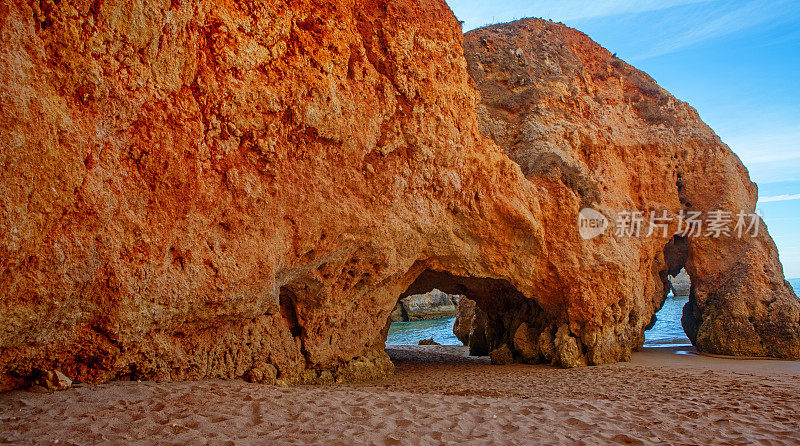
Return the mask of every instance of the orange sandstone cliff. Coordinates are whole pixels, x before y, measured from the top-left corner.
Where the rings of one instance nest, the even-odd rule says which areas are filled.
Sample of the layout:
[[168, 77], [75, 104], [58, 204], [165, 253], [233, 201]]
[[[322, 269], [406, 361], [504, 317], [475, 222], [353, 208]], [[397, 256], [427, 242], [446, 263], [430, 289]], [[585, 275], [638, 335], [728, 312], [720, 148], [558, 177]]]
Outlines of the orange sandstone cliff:
[[[748, 232], [757, 199], [757, 189], [740, 160], [699, 117], [695, 109], [664, 91], [646, 74], [625, 63], [576, 30], [544, 20], [528, 19], [471, 31], [465, 35], [465, 53], [469, 71], [482, 95], [479, 111], [481, 131], [494, 140], [518, 164], [535, 188], [542, 212], [544, 242], [534, 271], [529, 274], [535, 297], [555, 318], [565, 321], [577, 347], [566, 365], [595, 364], [628, 359], [631, 351], [642, 347], [643, 331], [655, 322], [653, 315], [660, 308], [669, 289], [667, 278], [685, 267], [693, 284], [681, 323], [692, 343], [702, 351], [726, 355], [800, 358], [800, 302], [785, 279], [775, 246], [762, 222]], [[597, 210], [607, 217], [611, 226], [604, 234], [586, 241], [575, 230], [577, 214], [582, 207]], [[532, 349], [525, 340], [565, 329], [552, 326], [543, 329], [527, 327], [514, 340], [517, 355], [553, 357], [546, 348]], [[640, 236], [630, 225], [614, 223], [634, 220], [629, 212], [643, 212]], [[701, 222], [696, 233], [685, 233], [689, 216]], [[745, 228], [737, 232], [740, 212]], [[687, 218], [680, 227], [681, 214]]]
[[258, 1], [68, 2], [11, 0], [0, 7], [0, 390], [18, 387], [45, 370], [58, 370], [79, 382], [131, 379], [239, 378], [281, 384], [362, 380], [384, 377], [393, 369], [383, 349], [388, 317], [400, 297], [436, 288], [473, 298], [488, 316], [487, 338], [493, 349], [508, 344], [517, 360], [573, 366], [627, 360], [665, 295], [665, 273], [685, 265], [694, 282], [686, 327], [700, 349], [721, 353], [798, 357], [798, 301], [783, 280], [775, 248], [765, 231], [756, 239], [619, 239], [607, 234], [586, 242], [577, 236], [577, 211], [587, 204], [607, 213], [626, 207], [703, 210], [721, 206], [753, 208], [757, 194], [742, 164], [687, 107], [577, 32], [536, 21], [477, 31], [466, 35], [466, 62], [460, 26], [444, 1]]
[[4, 2], [0, 16], [0, 152], [2, 204], [0, 216], [0, 371], [4, 388], [15, 387], [41, 370], [58, 369], [77, 381], [141, 378], [180, 380], [214, 377], [285, 383], [367, 379], [385, 376], [393, 369], [384, 349], [386, 319], [401, 293], [426, 269], [491, 280], [524, 290], [541, 242], [540, 212], [534, 189], [511, 160], [478, 132], [475, 109], [478, 98], [466, 72], [460, 26], [443, 0], [357, 2], [203, 1], [169, 2]]

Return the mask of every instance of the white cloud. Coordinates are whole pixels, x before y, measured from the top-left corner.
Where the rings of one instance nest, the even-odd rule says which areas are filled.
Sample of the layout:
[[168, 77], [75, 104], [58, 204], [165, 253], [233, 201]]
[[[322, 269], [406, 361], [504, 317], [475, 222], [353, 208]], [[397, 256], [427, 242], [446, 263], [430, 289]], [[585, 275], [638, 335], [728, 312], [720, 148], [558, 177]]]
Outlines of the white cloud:
[[685, 17], [683, 22], [689, 28], [682, 32], [667, 36], [651, 50], [637, 56], [633, 60], [642, 60], [675, 52], [684, 48], [692, 46], [704, 41], [731, 34], [790, 16], [790, 12], [796, 9], [797, 5], [785, 0], [774, 0], [770, 1], [756, 0], [747, 3], [733, 10], [728, 10], [723, 7], [710, 9], [704, 8], [697, 11], [692, 15]]
[[780, 195], [765, 197], [760, 197], [758, 200], [759, 203], [772, 202], [785, 201], [796, 200], [800, 200], [800, 194], [784, 194]]
[[800, 180], [800, 130], [800, 126], [787, 127], [776, 119], [771, 123], [765, 121], [759, 122], [752, 122], [750, 126], [737, 130], [735, 134], [722, 138], [741, 159], [750, 172], [752, 178], [758, 184]]
[[449, 0], [449, 5], [459, 19], [465, 21], [464, 31], [494, 23], [506, 22], [527, 17], [539, 17], [561, 21], [569, 21], [599, 18], [627, 14], [636, 14], [645, 12], [662, 10], [689, 4], [704, 3], [712, 0], [599, 0], [595, 1], [577, 0], [565, 0], [557, 2], [550, 0], [537, 0], [522, 2], [510, 0], [498, 0], [491, 2], [472, 0]]
[[780, 150], [774, 153], [767, 153], [749, 157], [748, 159], [741, 155], [742, 161], [750, 164], [772, 164], [800, 159], [800, 153], [785, 151], [786, 152]]

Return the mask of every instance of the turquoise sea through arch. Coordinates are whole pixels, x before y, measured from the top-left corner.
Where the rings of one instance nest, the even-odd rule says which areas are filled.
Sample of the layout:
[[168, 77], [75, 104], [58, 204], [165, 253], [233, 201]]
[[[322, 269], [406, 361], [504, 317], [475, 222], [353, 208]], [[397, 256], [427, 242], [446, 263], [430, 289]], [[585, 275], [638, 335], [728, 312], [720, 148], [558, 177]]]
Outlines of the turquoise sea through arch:
[[[392, 323], [387, 339], [387, 345], [416, 345], [421, 340], [430, 338], [443, 345], [461, 345], [460, 341], [456, 338], [452, 331], [455, 318], [422, 321], [402, 322]], [[691, 345], [682, 328], [680, 322], [683, 307], [687, 302], [688, 298], [676, 298], [670, 294], [661, 310], [657, 314], [658, 321], [652, 329], [645, 332], [645, 346], [687, 346]]]
[[[387, 340], [387, 345], [416, 345], [420, 340], [431, 338], [442, 345], [461, 345], [460, 341], [454, 335], [452, 329], [455, 318], [446, 318], [426, 321], [396, 322], [391, 325]], [[674, 346], [691, 346], [690, 342], [684, 332], [680, 322], [683, 307], [687, 302], [687, 298], [677, 298], [670, 294], [667, 298], [663, 307], [657, 314], [658, 321], [652, 329], [645, 332], [645, 346], [657, 347]], [[797, 294], [800, 289], [800, 279], [788, 279]]]
[[[442, 345], [461, 345], [460, 341], [456, 338], [452, 331], [455, 318], [446, 318], [426, 321], [396, 322], [391, 325], [387, 340], [387, 345], [416, 345], [420, 340], [431, 338]], [[658, 321], [652, 329], [645, 332], [645, 346], [655, 347], [676, 346], [691, 346], [690, 342], [684, 332], [680, 322], [683, 306], [687, 303], [687, 298], [677, 298], [670, 294], [667, 298], [663, 307], [657, 314]], [[788, 279], [796, 293], [800, 292], [800, 279]]]
[[[387, 345], [416, 345], [420, 340], [431, 338], [442, 345], [461, 345], [460, 341], [454, 335], [452, 329], [455, 318], [446, 318], [426, 321], [396, 322], [391, 325], [387, 340]], [[645, 347], [686, 346], [691, 345], [683, 330], [680, 321], [683, 307], [687, 302], [687, 298], [678, 298], [670, 294], [667, 298], [663, 307], [657, 314], [658, 321], [652, 329], [645, 332]], [[800, 292], [800, 279], [788, 279], [796, 293]]]

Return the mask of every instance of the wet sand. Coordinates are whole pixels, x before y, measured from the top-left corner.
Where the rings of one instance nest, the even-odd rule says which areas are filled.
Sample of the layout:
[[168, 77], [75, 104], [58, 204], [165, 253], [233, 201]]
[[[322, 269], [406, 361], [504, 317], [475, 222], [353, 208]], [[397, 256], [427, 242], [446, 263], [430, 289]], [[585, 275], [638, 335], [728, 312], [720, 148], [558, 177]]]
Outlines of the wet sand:
[[426, 444], [449, 443], [483, 444], [578, 443], [703, 443], [800, 443], [800, 362], [731, 360], [675, 352], [690, 349], [650, 348], [634, 355], [632, 362], [569, 370], [533, 365], [490, 366], [486, 358], [469, 358], [461, 346], [411, 346], [387, 349], [398, 368], [394, 378], [383, 382], [325, 387], [279, 388], [236, 381], [209, 381], [173, 383], [127, 382], [80, 386], [63, 392], [44, 394], [18, 391], [0, 395], [0, 443], [83, 444], [133, 442], [148, 444], [244, 444], [256, 442], [270, 444]]

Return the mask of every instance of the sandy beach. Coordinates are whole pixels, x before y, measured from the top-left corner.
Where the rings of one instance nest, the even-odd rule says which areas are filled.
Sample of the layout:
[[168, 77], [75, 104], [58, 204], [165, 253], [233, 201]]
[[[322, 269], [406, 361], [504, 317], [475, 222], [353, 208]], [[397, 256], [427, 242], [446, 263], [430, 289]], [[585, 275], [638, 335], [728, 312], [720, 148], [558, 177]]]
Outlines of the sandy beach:
[[486, 358], [467, 357], [463, 346], [412, 346], [387, 349], [397, 367], [396, 375], [388, 381], [349, 385], [279, 388], [237, 381], [163, 382], [115, 382], [102, 385], [81, 385], [66, 391], [48, 394], [17, 391], [0, 395], [0, 443], [74, 444], [134, 442], [146, 444], [244, 444], [256, 442], [271, 444], [439, 444], [608, 443], [730, 444], [800, 442], [800, 366], [798, 362], [726, 359], [700, 356], [679, 348], [650, 348], [634, 355], [632, 362], [574, 369], [526, 365], [491, 366]]

